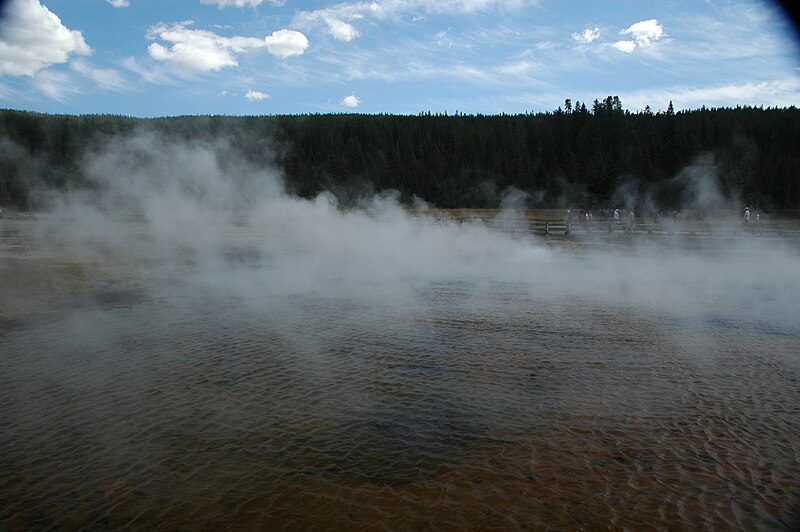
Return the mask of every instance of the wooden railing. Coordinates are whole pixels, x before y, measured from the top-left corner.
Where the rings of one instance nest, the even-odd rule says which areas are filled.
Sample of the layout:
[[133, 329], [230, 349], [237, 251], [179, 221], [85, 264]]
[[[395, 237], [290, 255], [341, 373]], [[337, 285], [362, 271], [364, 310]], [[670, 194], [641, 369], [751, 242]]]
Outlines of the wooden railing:
[[762, 221], [758, 223], [751, 222], [746, 228], [743, 224], [727, 224], [705, 225], [691, 222], [670, 222], [655, 224], [648, 220], [629, 224], [620, 220], [616, 222], [607, 218], [594, 219], [591, 224], [573, 220], [568, 231], [566, 219], [546, 219], [477, 217], [472, 219], [478, 220], [490, 228], [512, 233], [530, 233], [540, 235], [553, 235], [605, 233], [622, 233], [656, 235], [695, 236], [740, 236], [744, 235], [761, 236], [774, 236], [800, 238], [800, 227], [789, 227]]

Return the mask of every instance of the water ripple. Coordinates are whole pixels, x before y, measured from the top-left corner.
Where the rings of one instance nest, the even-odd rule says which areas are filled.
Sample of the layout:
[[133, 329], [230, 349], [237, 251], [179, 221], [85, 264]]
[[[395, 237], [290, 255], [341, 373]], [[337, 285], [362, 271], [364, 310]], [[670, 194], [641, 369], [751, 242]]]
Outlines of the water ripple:
[[0, 529], [139, 528], [469, 528], [790, 529], [799, 512], [800, 474], [800, 366], [800, 334], [776, 321], [743, 321], [732, 313], [708, 312], [702, 320], [572, 299], [541, 302], [531, 287], [458, 281], [418, 284], [409, 296], [392, 299], [341, 294], [277, 294], [254, 302], [219, 293], [193, 293], [186, 287], [136, 298], [120, 309], [89, 301], [62, 316], [6, 327], [0, 336], [0, 415], [5, 423], [0, 438]]

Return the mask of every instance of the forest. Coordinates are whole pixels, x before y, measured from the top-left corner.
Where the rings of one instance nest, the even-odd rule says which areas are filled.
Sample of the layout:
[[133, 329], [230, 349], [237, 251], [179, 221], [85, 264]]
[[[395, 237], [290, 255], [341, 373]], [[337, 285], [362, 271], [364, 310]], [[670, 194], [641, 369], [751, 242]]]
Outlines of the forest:
[[[157, 118], [137, 118], [114, 115], [52, 115], [0, 109], [0, 207], [21, 210], [45, 208], [35, 200], [42, 190], [88, 188], [95, 186], [84, 170], [86, 159], [109, 139], [129, 139], [141, 131], [154, 131], [169, 139], [212, 142], [224, 138], [237, 158], [255, 167], [280, 169], [288, 193], [307, 198], [329, 190], [345, 207], [380, 191], [396, 190], [403, 203], [412, 204], [419, 199], [439, 208], [492, 208], [500, 206], [510, 190], [521, 193], [527, 207], [601, 207], [612, 202], [628, 208], [723, 208], [747, 204], [768, 211], [794, 211], [800, 203], [800, 111], [796, 108], [704, 108], [675, 112], [671, 103], [663, 112], [625, 110], [617, 96], [589, 103], [567, 100], [556, 111], [510, 115], [422, 114], [412, 115], [323, 114], [250, 116], [188, 116]], [[713, 187], [719, 194], [697, 196], [697, 177]]]

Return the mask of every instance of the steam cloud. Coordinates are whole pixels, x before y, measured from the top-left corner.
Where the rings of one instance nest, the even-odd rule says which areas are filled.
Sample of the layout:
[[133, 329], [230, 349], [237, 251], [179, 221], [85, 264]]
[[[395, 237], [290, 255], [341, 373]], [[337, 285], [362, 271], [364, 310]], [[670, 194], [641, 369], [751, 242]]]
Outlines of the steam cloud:
[[[800, 280], [796, 274], [797, 251], [779, 242], [760, 243], [757, 239], [730, 240], [722, 250], [689, 251], [678, 246], [644, 244], [629, 252], [611, 248], [586, 254], [561, 251], [539, 244], [532, 236], [503, 233], [474, 220], [462, 222], [428, 216], [423, 198], [416, 198], [416, 216], [401, 207], [396, 194], [385, 192], [364, 198], [361, 209], [340, 209], [335, 196], [326, 192], [309, 201], [285, 193], [279, 170], [258, 168], [247, 163], [230, 141], [175, 141], [149, 130], [127, 138], [113, 139], [88, 154], [84, 169], [95, 186], [90, 190], [51, 194], [48, 200], [57, 223], [40, 222], [42, 246], [91, 262], [121, 262], [143, 268], [151, 280], [178, 277], [201, 288], [255, 300], [274, 293], [320, 293], [349, 291], [373, 298], [424, 288], [425, 283], [465, 279], [480, 283], [515, 283], [547, 305], [548, 298], [565, 297], [606, 305], [611, 312], [625, 305], [683, 313], [712, 307], [715, 301], [764, 316], [798, 317], [794, 300], [800, 293]], [[703, 206], [726, 201], [717, 191], [711, 159], [701, 159], [674, 179], [692, 183], [688, 202]], [[505, 191], [500, 221], [513, 223], [528, 199], [520, 190]], [[617, 201], [642, 203], [642, 197], [621, 188]]]

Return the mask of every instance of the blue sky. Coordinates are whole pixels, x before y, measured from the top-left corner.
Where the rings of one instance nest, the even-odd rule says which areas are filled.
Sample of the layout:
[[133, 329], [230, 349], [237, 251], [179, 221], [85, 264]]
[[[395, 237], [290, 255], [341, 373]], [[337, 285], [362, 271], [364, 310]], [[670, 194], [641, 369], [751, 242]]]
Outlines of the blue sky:
[[790, 22], [774, 2], [747, 0], [566, 1], [562, 0], [370, 0], [346, 2], [283, 0], [11, 0], [5, 3], [0, 21], [0, 107], [69, 114], [106, 113], [145, 117], [204, 114], [247, 115], [347, 112], [409, 114], [424, 112], [511, 114], [554, 110], [568, 98], [587, 102], [618, 94], [627, 110], [664, 110], [671, 99], [677, 109], [745, 105], [800, 106], [800, 49]]

